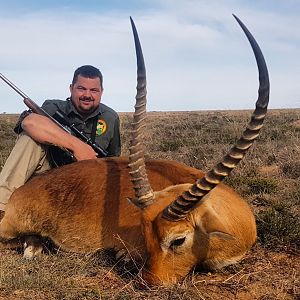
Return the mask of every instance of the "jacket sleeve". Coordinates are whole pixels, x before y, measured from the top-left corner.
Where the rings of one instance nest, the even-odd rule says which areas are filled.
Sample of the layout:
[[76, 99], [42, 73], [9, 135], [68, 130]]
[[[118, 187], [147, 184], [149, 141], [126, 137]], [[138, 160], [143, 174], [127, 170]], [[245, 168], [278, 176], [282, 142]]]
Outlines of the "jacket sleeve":
[[23, 130], [21, 124], [24, 119], [32, 112], [31, 110], [28, 110], [24, 111], [20, 114], [19, 119], [18, 119], [14, 128], [14, 132], [18, 134], [20, 134]]
[[[55, 102], [50, 100], [46, 100], [42, 105], [41, 108], [46, 111], [49, 115], [53, 116], [58, 109], [58, 107], [55, 103]], [[26, 110], [20, 114], [19, 118], [14, 128], [14, 132], [18, 134], [20, 134], [23, 130], [21, 125], [23, 120], [33, 111], [29, 110]]]

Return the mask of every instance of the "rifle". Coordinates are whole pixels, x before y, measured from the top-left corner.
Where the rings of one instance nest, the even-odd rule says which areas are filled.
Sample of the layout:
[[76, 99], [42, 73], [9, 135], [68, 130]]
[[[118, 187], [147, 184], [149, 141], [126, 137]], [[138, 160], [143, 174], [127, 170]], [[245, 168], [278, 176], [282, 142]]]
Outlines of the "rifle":
[[[77, 137], [87, 144], [92, 147], [95, 152], [96, 152], [98, 157], [104, 157], [108, 156], [108, 152], [100, 147], [98, 144], [94, 142], [82, 132], [75, 127], [75, 124], [72, 124], [67, 116], [63, 112], [59, 111], [55, 112], [56, 119], [50, 115], [43, 109], [40, 107], [23, 92], [10, 81], [2, 74], [0, 72], [0, 78], [6, 83], [22, 97], [24, 102], [26, 106], [36, 113], [40, 115], [46, 116], [48, 118], [58, 126], [62, 129], [69, 133], [73, 132], [76, 137]], [[61, 149], [66, 153], [68, 158], [72, 161], [76, 161], [75, 157], [70, 151], [66, 149]]]

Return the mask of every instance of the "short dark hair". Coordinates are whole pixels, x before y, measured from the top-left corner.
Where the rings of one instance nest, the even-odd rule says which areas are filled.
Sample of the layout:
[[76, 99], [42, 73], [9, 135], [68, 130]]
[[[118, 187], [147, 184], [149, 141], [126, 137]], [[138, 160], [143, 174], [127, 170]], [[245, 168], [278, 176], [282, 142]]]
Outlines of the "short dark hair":
[[100, 85], [102, 90], [103, 88], [103, 76], [99, 69], [93, 66], [89, 65], [83, 65], [75, 70], [72, 81], [72, 85], [74, 85], [76, 82], [79, 75], [83, 76], [81, 77], [92, 78], [97, 78], [97, 76], [100, 80]]

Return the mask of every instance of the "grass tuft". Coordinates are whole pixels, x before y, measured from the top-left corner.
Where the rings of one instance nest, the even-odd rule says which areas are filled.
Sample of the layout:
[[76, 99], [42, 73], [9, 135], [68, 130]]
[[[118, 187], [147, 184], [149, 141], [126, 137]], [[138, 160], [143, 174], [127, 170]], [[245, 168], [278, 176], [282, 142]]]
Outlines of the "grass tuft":
[[248, 193], [251, 195], [252, 194], [256, 194], [265, 193], [269, 194], [276, 193], [278, 189], [278, 185], [276, 181], [272, 179], [268, 178], [262, 178], [259, 177], [255, 178], [246, 178], [245, 181], [245, 185], [246, 183], [249, 189]]
[[300, 223], [299, 219], [283, 208], [277, 210], [272, 207], [266, 210], [259, 213], [257, 217], [257, 222], [258, 234], [260, 241], [265, 247], [273, 249], [281, 249], [284, 247], [285, 249], [292, 248], [300, 248]]

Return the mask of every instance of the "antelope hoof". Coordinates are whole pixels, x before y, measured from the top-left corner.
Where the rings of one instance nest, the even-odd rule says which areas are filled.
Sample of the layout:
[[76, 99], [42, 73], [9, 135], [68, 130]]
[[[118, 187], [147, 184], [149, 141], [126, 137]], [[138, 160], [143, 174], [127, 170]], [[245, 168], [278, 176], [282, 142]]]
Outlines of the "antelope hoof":
[[23, 258], [26, 259], [30, 260], [40, 256], [42, 255], [43, 247], [43, 246], [39, 238], [37, 237], [30, 236], [25, 239], [24, 246], [24, 251]]

